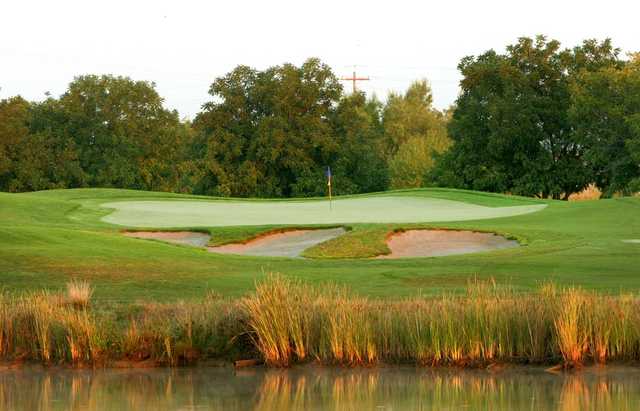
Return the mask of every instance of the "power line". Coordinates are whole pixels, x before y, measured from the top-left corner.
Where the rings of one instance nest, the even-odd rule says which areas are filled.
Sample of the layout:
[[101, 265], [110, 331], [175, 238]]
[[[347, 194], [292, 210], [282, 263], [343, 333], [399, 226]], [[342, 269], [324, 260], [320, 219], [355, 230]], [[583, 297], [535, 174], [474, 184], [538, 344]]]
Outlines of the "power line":
[[356, 87], [356, 82], [359, 81], [368, 81], [371, 79], [368, 77], [358, 77], [356, 76], [356, 72], [354, 69], [352, 77], [343, 77], [339, 80], [348, 81], [352, 81], [353, 89], [353, 93], [355, 94], [357, 90]]

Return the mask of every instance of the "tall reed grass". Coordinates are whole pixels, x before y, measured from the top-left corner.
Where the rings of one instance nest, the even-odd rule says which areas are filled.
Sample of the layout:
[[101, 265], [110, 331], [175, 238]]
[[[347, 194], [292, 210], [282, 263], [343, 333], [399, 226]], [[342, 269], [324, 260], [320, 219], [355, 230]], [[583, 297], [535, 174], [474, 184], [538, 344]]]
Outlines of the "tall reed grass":
[[376, 300], [354, 295], [344, 288], [334, 285], [313, 286], [277, 275], [256, 284], [256, 292], [239, 300], [227, 300], [212, 295], [198, 301], [168, 303], [86, 304], [70, 303], [68, 295], [45, 292], [16, 295], [0, 292], [0, 361], [36, 360], [46, 364], [102, 364], [117, 360], [144, 361], [169, 365], [188, 364], [205, 358], [234, 359], [262, 357], [269, 366], [285, 367], [302, 362], [356, 366], [370, 366], [380, 363], [408, 363], [426, 366], [481, 366], [501, 362], [517, 363], [560, 364], [574, 368], [587, 362], [640, 361], [640, 298], [630, 295], [603, 295], [574, 288], [559, 288], [549, 284], [532, 293], [521, 293], [492, 283], [474, 282], [469, 284], [466, 294], [386, 300]]
[[345, 290], [335, 287], [312, 288], [297, 281], [275, 276], [257, 285], [256, 293], [244, 299], [242, 304], [245, 310], [249, 327], [257, 348], [270, 366], [285, 366], [310, 359], [329, 364], [356, 365], [371, 365], [382, 362], [434, 365], [478, 366], [499, 362], [536, 363], [562, 363], [569, 367], [579, 366], [588, 361], [640, 360], [640, 299], [630, 296], [610, 296], [587, 292], [574, 288], [558, 289], [552, 285], [544, 285], [538, 292], [525, 294], [490, 283], [473, 282], [465, 295], [448, 295], [437, 298], [412, 298], [394, 301], [379, 301], [351, 295]]
[[234, 338], [243, 333], [242, 322], [238, 317], [240, 310], [234, 302], [210, 297], [198, 302], [181, 302], [165, 304], [153, 303], [134, 304], [123, 306], [109, 306], [89, 309], [86, 304], [78, 304], [70, 302], [67, 295], [44, 292], [14, 296], [4, 293], [0, 294], [0, 360], [9, 361], [35, 360], [47, 364], [102, 364], [111, 360], [148, 360], [161, 364], [175, 365], [189, 363], [201, 358], [223, 358], [233, 352]]

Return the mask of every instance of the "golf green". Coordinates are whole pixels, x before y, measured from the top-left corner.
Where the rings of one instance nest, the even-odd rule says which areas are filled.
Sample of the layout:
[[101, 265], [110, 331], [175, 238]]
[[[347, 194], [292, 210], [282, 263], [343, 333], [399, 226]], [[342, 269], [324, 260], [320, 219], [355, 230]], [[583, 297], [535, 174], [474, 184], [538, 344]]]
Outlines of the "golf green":
[[490, 207], [457, 201], [436, 198], [397, 196], [379, 196], [363, 198], [351, 198], [335, 200], [331, 204], [326, 200], [288, 201], [128, 201], [104, 203], [103, 207], [115, 209], [102, 220], [106, 222], [126, 226], [150, 227], [239, 226], [295, 224], [400, 223], [466, 221], [508, 217], [531, 213], [546, 208], [545, 204], [498, 207]]

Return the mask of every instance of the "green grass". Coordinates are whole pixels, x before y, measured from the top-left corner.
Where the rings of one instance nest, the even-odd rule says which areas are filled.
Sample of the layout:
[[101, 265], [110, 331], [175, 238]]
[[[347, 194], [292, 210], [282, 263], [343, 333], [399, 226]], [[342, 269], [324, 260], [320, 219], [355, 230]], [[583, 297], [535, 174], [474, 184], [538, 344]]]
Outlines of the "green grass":
[[102, 218], [105, 222], [126, 226], [164, 227], [223, 226], [246, 226], [290, 224], [300, 225], [311, 224], [388, 223], [401, 223], [473, 220], [519, 215], [537, 211], [545, 207], [545, 204], [523, 205], [504, 207], [490, 207], [439, 198], [379, 195], [370, 197], [337, 199], [331, 204], [326, 200], [259, 201], [210, 201], [160, 200], [120, 201], [106, 203], [102, 206], [113, 209], [112, 213]]
[[[40, 289], [62, 289], [70, 278], [87, 279], [96, 288], [95, 299], [122, 301], [149, 300], [170, 300], [201, 297], [211, 290], [226, 296], [241, 296], [253, 289], [256, 280], [271, 272], [277, 272], [313, 283], [332, 281], [347, 286], [360, 295], [391, 297], [463, 291], [469, 278], [494, 279], [500, 284], [507, 283], [517, 290], [533, 290], [542, 282], [551, 280], [560, 285], [575, 285], [608, 292], [640, 290], [640, 245], [620, 241], [640, 237], [640, 198], [626, 198], [574, 203], [535, 200], [457, 190], [433, 189], [397, 191], [390, 195], [395, 198], [440, 199], [493, 208], [523, 205], [547, 204], [546, 208], [538, 212], [516, 216], [482, 220], [450, 222], [367, 224], [350, 223], [352, 231], [343, 238], [306, 252], [316, 257], [332, 257], [340, 251], [345, 255], [372, 255], [384, 248], [383, 237], [391, 230], [413, 226], [427, 226], [493, 231], [515, 237], [527, 244], [523, 247], [486, 253], [444, 257], [396, 260], [340, 259], [297, 259], [218, 255], [191, 248], [123, 237], [119, 230], [132, 227], [112, 225], [102, 220], [111, 211], [100, 206], [111, 202], [192, 200], [210, 205], [212, 199], [206, 197], [110, 189], [75, 189], [19, 194], [0, 193], [0, 277], [3, 287], [10, 292]], [[290, 223], [258, 226], [224, 227], [171, 225], [175, 229], [194, 229], [212, 232], [212, 242], [226, 242], [249, 238], [267, 230], [291, 227]], [[359, 200], [389, 197], [388, 193], [349, 197]], [[248, 203], [288, 204], [287, 200], [248, 200]], [[231, 207], [238, 200], [218, 201]]]

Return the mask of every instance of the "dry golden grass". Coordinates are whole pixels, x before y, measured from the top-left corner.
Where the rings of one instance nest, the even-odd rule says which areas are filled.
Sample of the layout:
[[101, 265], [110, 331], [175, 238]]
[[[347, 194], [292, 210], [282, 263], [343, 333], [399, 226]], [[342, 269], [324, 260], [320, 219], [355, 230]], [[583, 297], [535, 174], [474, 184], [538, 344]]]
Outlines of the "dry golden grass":
[[580, 365], [589, 346], [588, 332], [584, 316], [586, 314], [585, 310], [586, 298], [579, 290], [569, 289], [565, 294], [560, 297], [557, 313], [554, 324], [558, 342], [558, 346], [566, 365], [571, 366]]
[[66, 284], [66, 295], [68, 303], [73, 306], [77, 308], [85, 308], [89, 306], [90, 300], [93, 294], [93, 289], [87, 281], [74, 279]]
[[570, 195], [568, 200], [571, 201], [597, 200], [601, 198], [602, 193], [594, 184], [590, 184], [590, 185], [580, 192], [576, 193]]
[[295, 362], [313, 358], [322, 363], [349, 365], [371, 365], [381, 361], [438, 365], [476, 366], [499, 362], [529, 362], [546, 363], [563, 362], [566, 367], [579, 366], [587, 361], [627, 360], [640, 358], [638, 351], [640, 323], [637, 313], [640, 303], [637, 298], [625, 296], [609, 297], [571, 288], [559, 289], [549, 283], [534, 294], [519, 294], [491, 283], [472, 283], [466, 296], [445, 296], [437, 298], [415, 298], [398, 301], [377, 301], [355, 296], [335, 287], [323, 287], [322, 291], [279, 277], [273, 277], [258, 285], [256, 294], [245, 299], [243, 303], [256, 347], [270, 366], [288, 366]]
[[239, 301], [230, 301], [211, 296], [200, 301], [96, 307], [83, 303], [81, 309], [69, 303], [68, 296], [44, 292], [21, 295], [0, 294], [0, 360], [23, 359], [38, 360], [44, 363], [94, 364], [116, 359], [147, 360], [170, 365], [187, 364], [202, 358], [221, 358], [231, 352], [238, 358], [262, 356], [268, 365], [282, 367], [308, 361], [349, 366], [370, 366], [380, 362], [428, 365], [484, 366], [494, 363], [561, 363], [570, 368], [587, 362], [640, 361], [640, 298], [628, 295], [607, 296], [572, 288], [562, 289], [546, 283], [537, 293], [522, 294], [492, 283], [470, 282], [467, 294], [409, 298], [395, 301], [370, 299], [353, 295], [343, 288], [332, 285], [315, 287], [279, 276], [273, 276], [256, 285], [256, 292]]

